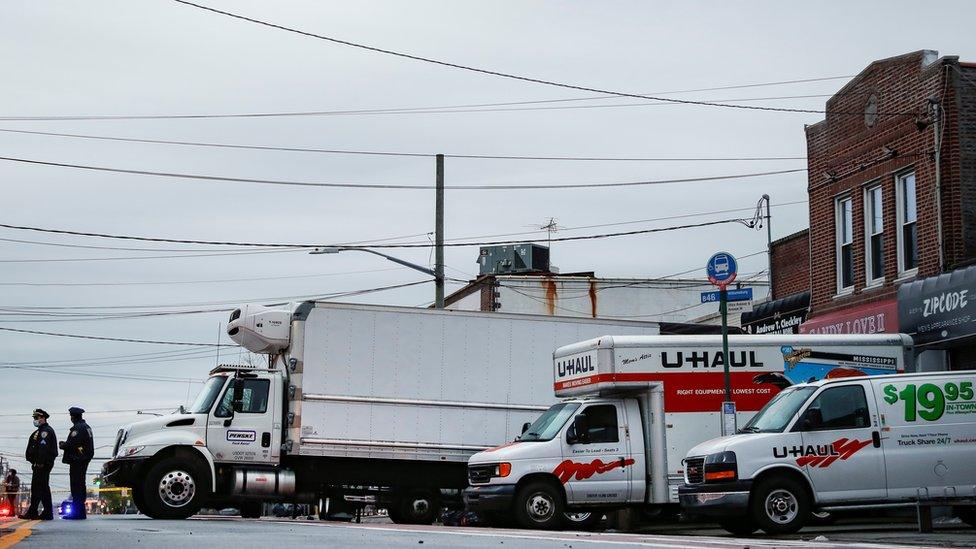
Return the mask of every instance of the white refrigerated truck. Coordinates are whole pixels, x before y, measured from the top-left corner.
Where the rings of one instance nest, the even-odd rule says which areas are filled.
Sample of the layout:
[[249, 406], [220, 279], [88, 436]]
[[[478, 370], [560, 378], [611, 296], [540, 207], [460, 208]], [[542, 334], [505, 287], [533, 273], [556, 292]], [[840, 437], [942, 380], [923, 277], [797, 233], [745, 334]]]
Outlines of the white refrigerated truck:
[[793, 533], [805, 525], [813, 508], [841, 509], [910, 503], [954, 505], [958, 516], [976, 527], [976, 373], [957, 371], [827, 380], [793, 386], [780, 393], [744, 427], [741, 434], [709, 440], [689, 450], [686, 462], [686, 483], [680, 487], [681, 506], [693, 513], [716, 517], [728, 531], [742, 535], [761, 529], [772, 534]]
[[307, 302], [288, 310], [246, 306], [232, 312], [227, 334], [246, 349], [270, 356], [268, 368], [220, 367], [213, 370], [195, 403], [183, 412], [128, 425], [119, 431], [112, 459], [103, 467], [106, 478], [115, 485], [132, 487], [135, 504], [149, 517], [186, 518], [204, 506], [237, 506], [247, 517], [259, 513], [261, 501], [327, 501], [330, 509], [342, 508], [349, 499], [376, 500], [396, 522], [421, 523], [435, 519], [441, 494], [466, 487], [466, 459], [474, 453], [518, 434], [519, 427], [546, 409], [552, 400], [548, 367], [554, 347], [607, 333], [659, 334], [658, 323]]
[[[565, 398], [536, 419], [515, 442], [474, 454], [468, 464], [470, 487], [464, 491], [465, 507], [492, 516], [515, 518], [523, 527], [556, 529], [565, 523], [564, 513], [598, 518], [600, 510], [630, 507], [646, 508], [678, 505], [678, 488], [685, 479], [684, 457], [691, 447], [720, 433], [720, 412], [725, 396], [721, 336], [605, 336], [560, 348], [553, 354], [553, 388], [557, 397]], [[912, 353], [910, 337], [897, 335], [848, 336], [803, 335], [729, 336], [729, 361], [732, 395], [741, 419], [748, 419], [785, 386], [817, 379], [902, 372]]]

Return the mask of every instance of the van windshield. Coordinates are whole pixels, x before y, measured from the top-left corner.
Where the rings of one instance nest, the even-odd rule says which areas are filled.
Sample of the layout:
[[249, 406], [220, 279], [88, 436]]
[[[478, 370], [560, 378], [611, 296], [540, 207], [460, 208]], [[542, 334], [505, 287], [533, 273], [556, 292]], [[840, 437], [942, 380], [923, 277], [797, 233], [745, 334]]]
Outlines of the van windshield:
[[580, 403], [561, 403], [552, 406], [535, 421], [529, 427], [518, 439], [520, 442], [539, 441], [547, 441], [553, 439], [558, 433], [567, 421], [575, 412], [579, 407]]
[[817, 388], [812, 386], [805, 386], [794, 388], [787, 388], [778, 394], [739, 431], [748, 433], [769, 432], [782, 432], [786, 427], [800, 408]]
[[189, 413], [197, 414], [208, 413], [217, 397], [223, 387], [227, 377], [218, 375], [210, 378], [201, 390], [193, 404], [189, 409]]

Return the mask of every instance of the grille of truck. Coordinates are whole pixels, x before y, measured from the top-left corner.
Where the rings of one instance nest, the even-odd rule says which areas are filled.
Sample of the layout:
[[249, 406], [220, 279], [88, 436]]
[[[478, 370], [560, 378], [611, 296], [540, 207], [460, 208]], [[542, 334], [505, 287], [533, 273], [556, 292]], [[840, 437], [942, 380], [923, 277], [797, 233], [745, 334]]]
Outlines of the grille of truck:
[[477, 466], [469, 467], [468, 471], [470, 484], [481, 484], [488, 483], [492, 477], [495, 471], [496, 465], [487, 465], [483, 466]]
[[696, 457], [694, 458], [689, 458], [685, 460], [685, 479], [687, 484], [700, 484], [704, 482], [704, 457]]

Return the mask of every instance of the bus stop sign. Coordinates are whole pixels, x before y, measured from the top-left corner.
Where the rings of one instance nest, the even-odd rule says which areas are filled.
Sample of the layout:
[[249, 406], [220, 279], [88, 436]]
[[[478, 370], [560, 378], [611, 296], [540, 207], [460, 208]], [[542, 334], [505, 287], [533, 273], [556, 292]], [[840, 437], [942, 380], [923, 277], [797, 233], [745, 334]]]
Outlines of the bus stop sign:
[[737, 273], [737, 263], [734, 257], [730, 254], [726, 252], [718, 252], [709, 259], [707, 264], [706, 271], [709, 281], [720, 288], [724, 288], [735, 280]]

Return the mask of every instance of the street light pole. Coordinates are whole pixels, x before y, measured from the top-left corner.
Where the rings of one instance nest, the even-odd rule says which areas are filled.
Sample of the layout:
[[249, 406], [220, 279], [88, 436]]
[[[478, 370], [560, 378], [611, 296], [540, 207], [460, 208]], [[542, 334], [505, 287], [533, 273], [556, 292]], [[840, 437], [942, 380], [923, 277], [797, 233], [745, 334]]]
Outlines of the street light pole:
[[[333, 254], [345, 251], [357, 251], [369, 253], [378, 256], [382, 257], [390, 261], [426, 274], [438, 279], [438, 273], [434, 270], [388, 255], [368, 248], [354, 247], [317, 247], [308, 253], [312, 255]], [[441, 284], [443, 284], [443, 274], [440, 275]]]
[[444, 309], [444, 154], [436, 154], [435, 225], [435, 308]]

